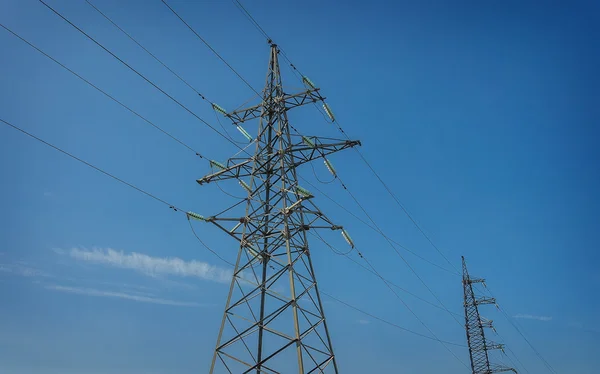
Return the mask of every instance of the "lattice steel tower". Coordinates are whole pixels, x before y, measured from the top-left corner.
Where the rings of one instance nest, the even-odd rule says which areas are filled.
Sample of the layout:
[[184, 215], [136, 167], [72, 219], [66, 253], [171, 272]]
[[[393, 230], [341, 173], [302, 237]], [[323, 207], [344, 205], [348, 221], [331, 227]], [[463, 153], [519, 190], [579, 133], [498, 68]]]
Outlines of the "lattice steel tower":
[[[272, 43], [266, 83], [259, 105], [229, 113], [216, 104], [212, 106], [232, 121], [255, 149], [252, 156], [243, 159], [241, 151], [225, 163], [210, 161], [214, 172], [196, 181], [200, 184], [235, 179], [247, 193], [247, 198], [213, 217], [205, 217], [190, 213], [191, 217], [212, 223], [239, 242], [239, 249], [224, 313], [211, 366], [210, 373], [337, 373], [338, 370], [313, 269], [307, 235], [314, 229], [339, 230], [348, 243], [353, 246], [351, 239], [343, 228], [332, 223], [312, 202], [313, 196], [298, 184], [297, 167], [321, 157], [334, 177], [335, 171], [326, 156], [338, 151], [359, 145], [360, 141], [322, 140], [313, 136], [301, 136], [291, 132], [286, 111], [301, 105], [324, 101], [317, 87], [307, 78], [303, 79], [307, 90], [294, 94], [288, 94], [283, 90], [278, 61], [278, 47]], [[257, 136], [253, 138], [241, 125], [252, 119], [259, 119]], [[323, 103], [327, 115], [334, 120], [330, 108]]]
[[498, 349], [503, 350], [505, 345], [492, 342], [486, 339], [485, 335], [484, 328], [490, 328], [495, 331], [491, 320], [488, 320], [480, 316], [478, 306], [488, 304], [497, 304], [494, 298], [476, 296], [473, 287], [473, 283], [481, 283], [485, 286], [485, 279], [477, 278], [470, 278], [464, 257], [462, 257], [464, 301], [465, 315], [465, 325], [470, 357], [472, 372], [474, 374], [487, 374], [510, 371], [517, 373], [515, 369], [501, 365], [489, 363], [488, 351]]

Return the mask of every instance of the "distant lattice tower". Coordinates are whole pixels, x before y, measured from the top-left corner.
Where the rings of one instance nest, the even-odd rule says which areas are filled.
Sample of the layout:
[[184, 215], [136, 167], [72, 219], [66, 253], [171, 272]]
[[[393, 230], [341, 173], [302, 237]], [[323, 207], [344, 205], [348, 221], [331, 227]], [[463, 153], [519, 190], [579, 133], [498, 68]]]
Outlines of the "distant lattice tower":
[[[353, 242], [343, 228], [332, 223], [313, 203], [313, 195], [298, 184], [297, 168], [316, 159], [322, 159], [331, 173], [336, 175], [328, 155], [361, 144], [357, 141], [335, 140], [292, 134], [287, 112], [292, 108], [323, 101], [318, 88], [304, 76], [305, 90], [291, 95], [283, 90], [278, 61], [278, 47], [272, 44], [266, 85], [259, 105], [230, 112], [217, 105], [213, 105], [214, 109], [227, 117], [248, 140], [254, 154], [247, 157], [240, 152], [225, 163], [211, 161], [213, 173], [197, 180], [201, 184], [234, 179], [247, 194], [244, 200], [211, 217], [188, 213], [191, 217], [213, 224], [224, 231], [239, 243], [237, 259], [213, 358], [210, 373], [337, 373], [338, 371], [314, 271], [307, 237], [313, 229], [339, 230], [346, 241], [353, 247]], [[260, 119], [255, 138], [241, 126], [251, 119]], [[333, 115], [328, 105], [322, 105], [333, 122]]]
[[473, 374], [487, 374], [510, 371], [517, 373], [515, 369], [501, 365], [489, 363], [488, 351], [498, 349], [504, 351], [504, 345], [492, 342], [486, 339], [484, 328], [490, 328], [495, 331], [491, 320], [487, 320], [479, 315], [478, 305], [493, 304], [497, 303], [494, 298], [482, 297], [476, 297], [473, 287], [473, 283], [481, 283], [485, 286], [485, 280], [480, 278], [470, 278], [464, 257], [462, 257], [463, 278], [462, 279], [464, 294], [465, 322], [465, 326], [470, 356], [471, 367]]

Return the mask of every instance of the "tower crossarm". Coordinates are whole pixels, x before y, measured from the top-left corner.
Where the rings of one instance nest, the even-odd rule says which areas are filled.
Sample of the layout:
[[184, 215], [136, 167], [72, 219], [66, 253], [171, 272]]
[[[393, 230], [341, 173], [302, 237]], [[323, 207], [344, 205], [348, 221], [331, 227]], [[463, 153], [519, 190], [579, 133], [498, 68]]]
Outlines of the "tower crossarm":
[[288, 148], [288, 152], [293, 152], [295, 161], [294, 166], [296, 167], [319, 158], [323, 158], [334, 153], [357, 146], [361, 146], [361, 142], [358, 140], [343, 140], [327, 142], [328, 143], [322, 142], [318, 137], [312, 137], [302, 136], [302, 143], [295, 144]]
[[496, 299], [491, 297], [486, 297], [482, 296], [475, 299], [475, 304], [478, 305], [496, 304]]
[[[244, 159], [231, 159], [224, 165], [212, 160], [210, 165], [218, 170], [197, 180], [197, 183], [201, 185], [215, 181], [221, 181], [231, 179], [240, 179], [254, 175], [259, 175], [262, 173], [271, 173], [279, 171], [277, 168], [273, 168], [271, 160], [281, 155], [275, 152], [260, 160], [254, 165], [254, 158]], [[295, 168], [304, 164], [346, 149], [361, 145], [360, 140], [343, 140], [327, 142], [323, 142], [317, 137], [310, 137], [302, 136], [302, 142], [292, 145], [283, 150], [284, 155], [293, 155], [294, 164], [278, 165], [276, 167]], [[255, 169], [253, 173], [253, 166]]]
[[[319, 88], [311, 89], [294, 94], [285, 94], [282, 96], [277, 96], [272, 99], [276, 101], [275, 102], [284, 106], [286, 111], [290, 109], [310, 103], [314, 103], [325, 99], [319, 93]], [[264, 100], [261, 104], [224, 114], [227, 117], [236, 125], [243, 123], [247, 121], [261, 117], [263, 114], [264, 108], [270, 108], [272, 104], [265, 105]]]
[[482, 283], [485, 287], [485, 279], [481, 278], [470, 278], [468, 279], [464, 279], [464, 283], [465, 282], [469, 284]]
[[493, 321], [491, 320], [486, 319], [482, 317], [480, 317], [482, 327], [486, 328], [490, 328], [491, 329], [494, 331], [496, 331], [493, 325]]
[[492, 297], [478, 296], [475, 291], [472, 283], [484, 283], [484, 279], [472, 278], [469, 275], [464, 257], [462, 257], [463, 277], [464, 306], [465, 310], [465, 328], [471, 364], [471, 374], [489, 374], [510, 371], [516, 373], [515, 369], [500, 365], [490, 363], [490, 358], [488, 352], [494, 350], [500, 350], [504, 353], [504, 344], [495, 343], [486, 338], [485, 328], [490, 328], [495, 331], [492, 321], [482, 317], [479, 313], [478, 306], [486, 304], [496, 304], [496, 300]]
[[506, 345], [499, 343], [497, 343], [487, 340], [486, 344], [486, 348], [488, 351], [491, 350], [499, 350], [504, 351], [504, 346]]
[[[331, 220], [311, 201], [313, 197], [297, 194], [297, 200], [289, 206], [269, 215], [272, 222], [272, 231], [264, 232], [264, 228], [260, 226], [260, 222], [263, 217], [259, 213], [265, 206], [259, 205], [245, 217], [229, 217], [221, 215], [206, 217], [202, 217], [203, 221], [213, 224], [239, 242], [242, 247], [253, 248], [249, 243], [253, 242], [256, 238], [265, 236], [278, 237], [283, 241], [297, 234], [311, 230], [318, 229], [325, 229], [334, 231], [339, 230], [344, 230], [342, 226], [336, 224]], [[293, 226], [293, 230], [283, 231], [278, 230], [286, 218], [287, 219], [293, 218], [296, 213], [301, 213], [305, 219], [303, 223], [299, 223]], [[224, 212], [225, 215], [229, 209]]]
[[491, 369], [489, 373], [491, 374], [493, 373], [508, 372], [512, 372], [516, 374], [517, 374], [517, 370], [514, 369], [506, 366], [495, 364], [491, 364]]
[[213, 169], [217, 169], [218, 171], [207, 175], [201, 178], [196, 180], [198, 184], [203, 185], [201, 184], [209, 183], [214, 180], [238, 179], [252, 175], [252, 163], [253, 159], [247, 159], [236, 164], [230, 160], [228, 161], [227, 166], [211, 160], [210, 162]]

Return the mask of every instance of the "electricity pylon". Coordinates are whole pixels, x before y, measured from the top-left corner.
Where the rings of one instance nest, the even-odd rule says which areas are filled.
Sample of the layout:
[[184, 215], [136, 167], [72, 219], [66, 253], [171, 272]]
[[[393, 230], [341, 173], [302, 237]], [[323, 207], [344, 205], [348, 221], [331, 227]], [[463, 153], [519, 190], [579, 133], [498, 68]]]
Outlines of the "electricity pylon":
[[478, 306], [488, 304], [497, 304], [494, 298], [476, 296], [473, 287], [473, 283], [482, 283], [485, 287], [485, 279], [477, 278], [470, 278], [464, 257], [462, 257], [464, 301], [465, 315], [465, 327], [469, 349], [471, 366], [473, 374], [487, 374], [510, 371], [517, 373], [515, 369], [501, 365], [489, 363], [488, 351], [498, 349], [504, 351], [504, 345], [496, 343], [486, 340], [484, 328], [490, 328], [495, 331], [491, 320], [488, 320], [480, 316]]
[[[303, 79], [307, 90], [294, 94], [288, 94], [283, 90], [279, 67], [277, 45], [271, 44], [269, 64], [265, 88], [259, 105], [228, 113], [218, 105], [213, 105], [214, 109], [229, 118], [256, 149], [251, 157], [234, 156], [225, 163], [210, 161], [214, 172], [196, 181], [200, 184], [235, 179], [247, 193], [247, 198], [214, 216], [205, 217], [189, 212], [191, 217], [214, 224], [239, 242], [239, 249], [223, 317], [211, 366], [210, 373], [338, 373], [337, 366], [313, 267], [307, 233], [314, 229], [339, 230], [346, 241], [353, 247], [353, 242], [343, 228], [332, 223], [312, 201], [313, 195], [298, 184], [297, 169], [303, 164], [322, 158], [330, 172], [335, 176], [335, 171], [326, 156], [339, 151], [359, 145], [359, 141], [323, 141], [317, 137], [292, 134], [286, 111], [296, 107], [325, 100], [308, 77]], [[254, 139], [241, 125], [252, 119], [259, 119], [257, 135]], [[323, 103], [327, 115], [334, 120], [330, 108]]]

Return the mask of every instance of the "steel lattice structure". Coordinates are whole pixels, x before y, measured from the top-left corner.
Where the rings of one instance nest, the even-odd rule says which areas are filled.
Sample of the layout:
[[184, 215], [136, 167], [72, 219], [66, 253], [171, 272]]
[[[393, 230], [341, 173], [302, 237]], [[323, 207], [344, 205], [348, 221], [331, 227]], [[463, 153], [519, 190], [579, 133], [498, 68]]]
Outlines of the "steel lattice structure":
[[[249, 158], [232, 157], [224, 164], [212, 160], [213, 173], [197, 180], [199, 184], [235, 179], [247, 192], [247, 198], [215, 216], [205, 217], [197, 215], [193, 217], [214, 224], [240, 243], [239, 249], [224, 313], [211, 366], [210, 373], [338, 373], [337, 366], [310, 255], [307, 232], [314, 229], [340, 230], [344, 238], [353, 246], [352, 242], [343, 228], [332, 223], [313, 203], [313, 196], [298, 184], [297, 168], [316, 159], [322, 158], [331, 172], [336, 174], [326, 156], [348, 148], [360, 145], [360, 141], [323, 141], [317, 137], [291, 134], [287, 113], [288, 109], [323, 100], [314, 84], [305, 77], [307, 90], [296, 94], [287, 94], [283, 90], [279, 67], [277, 46], [272, 43], [266, 84], [260, 105], [228, 113], [216, 104], [214, 109], [225, 115], [256, 146], [253, 156]], [[257, 136], [253, 138], [240, 126], [251, 119], [259, 119]], [[330, 109], [324, 104], [326, 112], [332, 117]]]
[[492, 320], [488, 320], [480, 316], [478, 306], [488, 304], [496, 304], [496, 299], [487, 297], [477, 297], [473, 288], [473, 284], [478, 283], [485, 285], [485, 279], [477, 278], [470, 278], [464, 257], [462, 257], [463, 278], [462, 279], [464, 294], [465, 322], [465, 327], [469, 349], [471, 366], [473, 374], [487, 374], [510, 371], [517, 373], [515, 369], [501, 365], [491, 364], [488, 355], [488, 351], [499, 349], [503, 351], [505, 345], [492, 342], [486, 339], [484, 328], [490, 328], [495, 331]]

